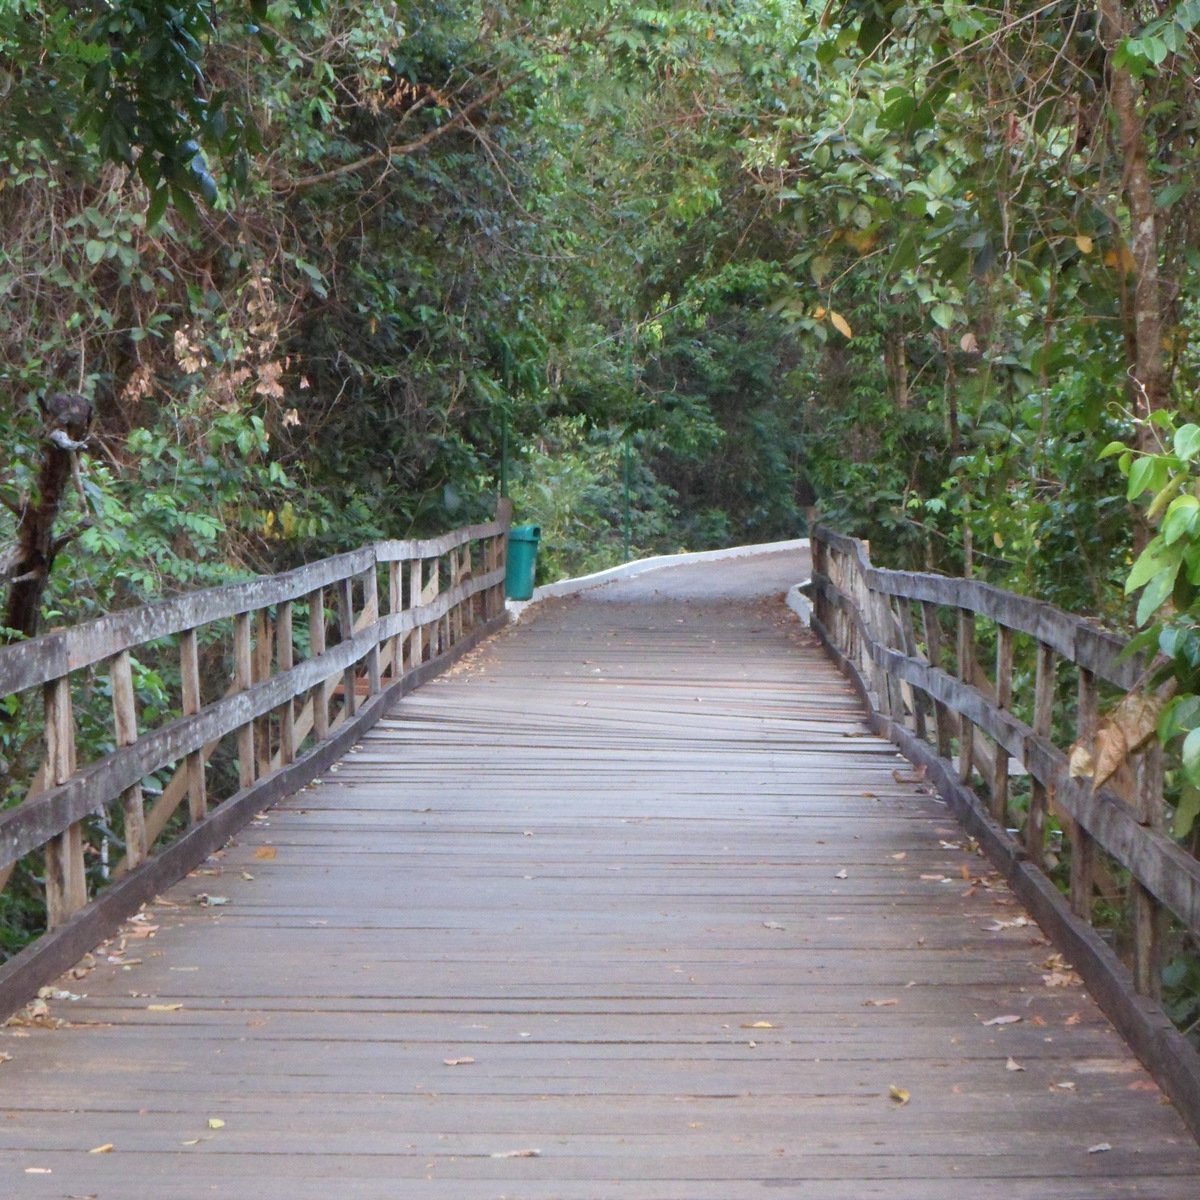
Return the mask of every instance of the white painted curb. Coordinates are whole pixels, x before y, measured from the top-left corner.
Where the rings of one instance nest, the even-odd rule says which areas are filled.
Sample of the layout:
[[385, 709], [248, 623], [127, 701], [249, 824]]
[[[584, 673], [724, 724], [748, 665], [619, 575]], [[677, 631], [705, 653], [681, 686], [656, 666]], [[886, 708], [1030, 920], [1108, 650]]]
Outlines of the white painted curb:
[[531, 605], [547, 599], [571, 595], [603, 586], [612, 582], [636, 578], [646, 573], [676, 566], [738, 558], [758, 556], [810, 549], [810, 539], [803, 538], [785, 541], [747, 545], [716, 550], [656, 556], [636, 561], [585, 576], [562, 580], [535, 589], [529, 601], [506, 600], [506, 608], [514, 622]]

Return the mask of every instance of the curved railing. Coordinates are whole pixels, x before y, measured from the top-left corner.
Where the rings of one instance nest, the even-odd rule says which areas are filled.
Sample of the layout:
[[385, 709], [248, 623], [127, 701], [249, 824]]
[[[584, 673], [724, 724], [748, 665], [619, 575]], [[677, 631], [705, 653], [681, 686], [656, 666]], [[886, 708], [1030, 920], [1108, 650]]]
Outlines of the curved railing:
[[0, 693], [10, 726], [19, 720], [41, 747], [26, 798], [0, 813], [0, 889], [41, 880], [42, 895], [20, 900], [41, 910], [46, 933], [0, 967], [0, 1010], [10, 1012], [102, 940], [139, 905], [192, 869], [268, 803], [302, 785], [343, 754], [393, 699], [443, 668], [504, 621], [505, 519], [425, 541], [385, 541], [278, 575], [188, 594], [0, 649]]
[[[1094, 761], [1102, 707], [1143, 684], [1144, 665], [1123, 655], [1125, 641], [1051, 605], [970, 580], [874, 567], [864, 543], [822, 528], [813, 536], [813, 628], [872, 706], [874, 725], [924, 768], [1037, 917], [1071, 948], [1073, 964], [1136, 1050], [1200, 1127], [1200, 1059], [1158, 1006], [1164, 961], [1173, 943], [1200, 936], [1200, 863], [1165, 831], [1162, 752], [1152, 736], [1123, 756], [1119, 770], [1100, 787], [1078, 764]], [[994, 668], [981, 667], [978, 650], [985, 645], [995, 654]]]

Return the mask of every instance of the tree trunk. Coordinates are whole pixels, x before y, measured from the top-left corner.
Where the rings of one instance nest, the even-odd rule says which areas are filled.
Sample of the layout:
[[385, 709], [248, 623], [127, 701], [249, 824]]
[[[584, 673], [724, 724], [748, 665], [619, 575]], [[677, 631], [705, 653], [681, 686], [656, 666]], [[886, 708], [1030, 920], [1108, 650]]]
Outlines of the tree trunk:
[[55, 394], [42, 405], [46, 421], [36, 497], [28, 499], [17, 508], [16, 544], [0, 557], [0, 582], [9, 584], [0, 644], [34, 636], [37, 631], [43, 597], [55, 556], [74, 534], [63, 537], [55, 537], [55, 527], [74, 468], [74, 456], [84, 445], [93, 412], [90, 403], [80, 395]]
[[[1169, 377], [1163, 350], [1163, 317], [1159, 270], [1159, 241], [1155, 206], [1147, 152], [1145, 121], [1140, 108], [1140, 86], [1127, 69], [1111, 66], [1111, 55], [1121, 41], [1132, 33], [1134, 18], [1130, 7], [1119, 0], [1098, 0], [1101, 35], [1109, 55], [1109, 98], [1121, 155], [1122, 189], [1129, 215], [1130, 232], [1129, 243], [1134, 281], [1132, 300], [1132, 360], [1126, 364], [1133, 383], [1135, 415], [1143, 419], [1168, 405]], [[1146, 450], [1156, 449], [1150, 430], [1143, 425], [1139, 429], [1139, 448]], [[1118, 261], [1118, 270], [1124, 271], [1126, 262]]]

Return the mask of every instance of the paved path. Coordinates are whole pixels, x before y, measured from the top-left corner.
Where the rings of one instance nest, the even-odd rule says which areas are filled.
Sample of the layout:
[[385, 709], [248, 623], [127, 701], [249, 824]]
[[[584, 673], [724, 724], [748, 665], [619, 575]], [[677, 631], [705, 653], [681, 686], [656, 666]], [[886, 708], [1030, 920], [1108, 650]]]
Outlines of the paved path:
[[408, 697], [335, 771], [260, 820], [215, 861], [164, 896], [70, 988], [85, 998], [50, 1002], [61, 1029], [9, 1028], [0, 1038], [0, 1197], [115, 1200], [737, 1200], [767, 1194], [830, 1200], [1095, 1200], [1104, 1196], [1192, 1200], [1200, 1193], [1200, 1153], [1171, 1108], [945, 812], [888, 746], [868, 734], [852, 695], [776, 596], [805, 566], [777, 559], [680, 568], [540, 607], [445, 678]]

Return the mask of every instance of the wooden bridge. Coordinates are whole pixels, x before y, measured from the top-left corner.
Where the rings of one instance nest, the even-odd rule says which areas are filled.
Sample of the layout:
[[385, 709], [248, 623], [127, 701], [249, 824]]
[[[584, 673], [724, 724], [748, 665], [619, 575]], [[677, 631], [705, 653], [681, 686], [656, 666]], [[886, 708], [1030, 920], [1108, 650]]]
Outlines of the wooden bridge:
[[[1142, 842], [1106, 813], [1104, 792], [1050, 777], [1051, 656], [1083, 658], [1083, 691], [1097, 685], [1097, 643], [1065, 641], [1041, 605], [1041, 640], [1019, 628], [1034, 609], [1005, 608], [996, 685], [975, 677], [974, 627], [964, 619], [954, 648], [939, 642], [938, 595], [904, 596], [930, 578], [874, 574], [856, 544], [830, 537], [819, 546], [817, 622], [857, 689], [780, 598], [810, 567], [800, 551], [668, 568], [539, 605], [502, 629], [502, 526], [483, 526], [428, 543], [390, 543], [288, 576], [161, 605], [0, 655], [0, 692], [44, 697], [46, 763], [28, 801], [0, 817], [1, 865], [46, 845], [49, 933], [0, 969], [0, 993], [12, 1010], [49, 985], [0, 1035], [0, 1196], [142, 1200], [443, 1197], [447, 1200], [735, 1200], [768, 1192], [833, 1200], [1188, 1198], [1200, 1191], [1194, 1054], [1112, 950], [1045, 882], [1057, 812], [1070, 845], [1112, 836], [1154, 887], [1130, 884], [1143, 972], [1174, 936], [1163, 914], [1193, 876], [1185, 862], [1165, 885], [1170, 843], [1147, 818]], [[181, 715], [149, 731], [136, 701], [155, 655], [180, 664]], [[84, 683], [112, 695], [114, 751], [82, 766]], [[1115, 887], [1107, 840], [1072, 875], [1075, 899]], [[1024, 724], [1012, 661], [1039, 654], [1038, 697]], [[872, 727], [902, 740], [934, 742], [917, 769]], [[229, 691], [202, 683], [205, 663], [229, 666]], [[1158, 1076], [1156, 1083], [1096, 1003], [1097, 995]], [[1006, 832], [1027, 808], [1042, 840]], [[923, 604], [930, 623], [916, 636], [910, 606]]]

